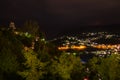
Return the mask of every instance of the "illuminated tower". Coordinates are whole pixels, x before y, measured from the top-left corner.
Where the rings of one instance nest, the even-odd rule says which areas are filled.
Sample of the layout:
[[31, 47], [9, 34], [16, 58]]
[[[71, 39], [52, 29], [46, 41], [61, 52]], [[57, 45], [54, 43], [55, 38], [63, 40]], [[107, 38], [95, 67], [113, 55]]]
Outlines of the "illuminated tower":
[[10, 22], [9, 27], [10, 29], [15, 30], [16, 29], [15, 24], [14, 22]]

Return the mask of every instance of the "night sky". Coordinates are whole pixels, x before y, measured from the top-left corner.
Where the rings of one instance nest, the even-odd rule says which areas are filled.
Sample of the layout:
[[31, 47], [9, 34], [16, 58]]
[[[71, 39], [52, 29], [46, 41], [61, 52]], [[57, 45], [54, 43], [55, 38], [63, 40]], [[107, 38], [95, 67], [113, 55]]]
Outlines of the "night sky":
[[66, 31], [66, 30], [76, 28], [76, 29], [89, 28], [93, 26], [103, 25], [120, 24], [120, 0], [1, 0], [0, 3], [0, 24], [4, 24], [9, 22], [13, 19], [15, 23], [19, 25], [18, 26], [27, 20], [35, 20], [39, 23], [40, 27], [45, 33], [47, 36], [52, 37], [58, 34], [59, 33]]

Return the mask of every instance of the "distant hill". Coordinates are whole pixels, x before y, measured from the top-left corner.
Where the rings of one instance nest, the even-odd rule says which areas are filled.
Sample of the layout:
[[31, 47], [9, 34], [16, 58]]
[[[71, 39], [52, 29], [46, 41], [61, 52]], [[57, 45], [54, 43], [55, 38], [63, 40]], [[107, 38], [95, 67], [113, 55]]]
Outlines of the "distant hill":
[[75, 36], [75, 35], [85, 32], [105, 32], [116, 33], [120, 34], [120, 30], [119, 27], [120, 29], [120, 24], [112, 24], [110, 25], [106, 25], [92, 26], [77, 26], [79, 25], [75, 26], [77, 25], [73, 26], [69, 26], [69, 29], [68, 27], [64, 27], [62, 31], [56, 34], [54, 37], [59, 37], [65, 35]]

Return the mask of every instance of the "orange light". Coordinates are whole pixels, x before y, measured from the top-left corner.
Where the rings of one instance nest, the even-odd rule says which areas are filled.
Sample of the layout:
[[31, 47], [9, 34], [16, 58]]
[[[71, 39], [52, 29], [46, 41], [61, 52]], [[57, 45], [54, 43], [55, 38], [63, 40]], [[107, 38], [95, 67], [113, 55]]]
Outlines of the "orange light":
[[64, 50], [71, 49], [75, 50], [73, 49], [82, 50], [86, 48], [86, 46], [74, 46], [74, 45], [70, 47], [67, 46], [63, 47], [58, 47], [59, 50]]
[[58, 47], [59, 50], [66, 50], [70, 48], [67, 46], [63, 47]]
[[[63, 47], [58, 47], [59, 50], [66, 50], [71, 49], [76, 50], [74, 49], [79, 50], [83, 50], [87, 48], [87, 47], [83, 45], [78, 46], [72, 45], [70, 48], [68, 45]], [[108, 45], [101, 44], [97, 45], [92, 45], [92, 47], [100, 49], [112, 49], [117, 47], [117, 45]]]

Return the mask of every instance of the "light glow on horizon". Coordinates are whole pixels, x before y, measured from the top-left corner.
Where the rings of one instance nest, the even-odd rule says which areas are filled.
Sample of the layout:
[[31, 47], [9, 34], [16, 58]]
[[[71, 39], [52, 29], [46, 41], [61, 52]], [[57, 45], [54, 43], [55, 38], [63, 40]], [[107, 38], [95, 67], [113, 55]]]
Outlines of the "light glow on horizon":
[[[70, 46], [66, 45], [68, 46], [64, 46], [58, 47], [58, 50], [66, 50], [70, 49], [77, 50], [83, 50], [87, 48], [88, 47], [84, 45], [76, 46], [74, 45]], [[107, 45], [103, 44], [99, 44], [97, 45], [92, 45], [91, 47], [99, 49], [114, 49], [119, 47], [120, 45], [120, 44], [116, 45]]]

